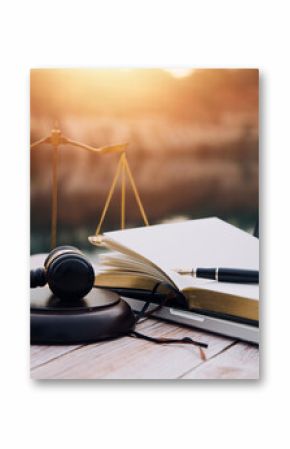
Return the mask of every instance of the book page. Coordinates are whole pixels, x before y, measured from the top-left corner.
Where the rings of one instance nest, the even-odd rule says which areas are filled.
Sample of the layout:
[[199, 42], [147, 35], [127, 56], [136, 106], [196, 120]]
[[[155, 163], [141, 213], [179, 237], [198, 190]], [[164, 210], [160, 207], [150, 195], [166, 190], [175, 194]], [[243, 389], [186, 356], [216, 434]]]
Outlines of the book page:
[[258, 300], [259, 292], [258, 285], [224, 283], [179, 275], [174, 270], [178, 268], [189, 268], [226, 267], [230, 268], [259, 269], [259, 240], [251, 235], [217, 218], [208, 218], [171, 224], [163, 224], [111, 232], [103, 234], [117, 243], [126, 247], [130, 251], [148, 260], [165, 272], [180, 290], [190, 288], [203, 288], [230, 294], [243, 296]]

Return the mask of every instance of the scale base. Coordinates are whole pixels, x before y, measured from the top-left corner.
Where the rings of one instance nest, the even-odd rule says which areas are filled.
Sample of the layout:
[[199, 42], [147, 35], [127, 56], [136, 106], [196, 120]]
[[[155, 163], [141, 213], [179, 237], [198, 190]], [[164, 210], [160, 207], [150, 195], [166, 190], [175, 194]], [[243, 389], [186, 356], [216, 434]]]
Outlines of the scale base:
[[115, 293], [107, 290], [94, 288], [87, 296], [78, 301], [64, 303], [52, 294], [47, 286], [41, 288], [31, 289], [31, 304], [30, 308], [31, 340], [31, 344], [61, 344], [66, 345], [71, 344], [90, 343], [102, 340], [117, 338], [130, 332], [135, 327], [135, 318], [130, 306]]

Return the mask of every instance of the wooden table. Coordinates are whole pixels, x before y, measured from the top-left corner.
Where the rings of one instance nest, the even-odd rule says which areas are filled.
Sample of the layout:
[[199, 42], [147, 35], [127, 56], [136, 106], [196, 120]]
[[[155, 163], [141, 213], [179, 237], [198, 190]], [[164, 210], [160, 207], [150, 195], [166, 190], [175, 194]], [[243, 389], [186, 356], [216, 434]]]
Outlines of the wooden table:
[[[153, 319], [149, 319], [138, 325], [138, 330], [155, 337], [172, 337], [181, 338], [187, 336], [208, 343], [208, 349], [205, 350], [206, 360], [201, 359], [198, 348], [190, 345], [174, 344], [169, 345], [157, 344], [131, 337], [125, 337], [115, 340], [85, 345], [57, 346], [31, 346], [31, 378], [36, 379], [259, 379], [259, 351], [257, 346], [224, 337]], [[42, 258], [34, 258], [33, 265], [37, 265]]]
[[256, 346], [178, 326], [151, 319], [140, 324], [139, 329], [153, 336], [180, 337], [189, 336], [206, 342], [210, 345], [205, 352], [206, 356], [205, 362], [200, 357], [198, 348], [186, 345], [161, 345], [130, 337], [126, 337], [116, 340], [86, 345], [60, 346], [31, 346], [31, 378], [36, 379], [257, 379], [259, 375], [259, 352]]

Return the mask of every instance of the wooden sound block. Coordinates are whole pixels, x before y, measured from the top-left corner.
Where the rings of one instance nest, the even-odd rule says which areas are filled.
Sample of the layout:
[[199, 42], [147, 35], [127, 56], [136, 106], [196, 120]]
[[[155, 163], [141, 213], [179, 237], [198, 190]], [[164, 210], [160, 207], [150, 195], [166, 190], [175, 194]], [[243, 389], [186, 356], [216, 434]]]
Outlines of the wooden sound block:
[[130, 306], [115, 293], [108, 290], [93, 288], [91, 292], [86, 296], [80, 300], [72, 302], [64, 302], [53, 295], [47, 286], [46, 287], [31, 289], [31, 344], [65, 344], [88, 343], [102, 340], [115, 338], [126, 334], [135, 327], [135, 318]]

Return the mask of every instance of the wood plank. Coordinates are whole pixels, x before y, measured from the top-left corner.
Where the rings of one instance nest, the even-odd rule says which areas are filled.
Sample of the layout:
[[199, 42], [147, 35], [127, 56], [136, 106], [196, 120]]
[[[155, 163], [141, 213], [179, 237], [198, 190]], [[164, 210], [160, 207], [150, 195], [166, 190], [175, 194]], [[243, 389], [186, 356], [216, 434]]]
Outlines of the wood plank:
[[244, 343], [236, 343], [226, 350], [206, 362], [195, 369], [192, 370], [182, 377], [184, 379], [259, 379], [259, 350], [257, 346]]
[[58, 345], [32, 345], [30, 349], [30, 368], [32, 369], [38, 366], [46, 363], [49, 361], [61, 356], [74, 350], [80, 347], [80, 345], [72, 345], [68, 346]]
[[[30, 350], [30, 368], [31, 370], [50, 361], [63, 355], [71, 352], [81, 347], [87, 345], [81, 344], [83, 345], [31, 345]], [[152, 324], [146, 320], [144, 323], [140, 324], [140, 329], [145, 329], [148, 327], [152, 326]], [[101, 342], [95, 344], [103, 344]]]
[[[199, 349], [193, 346], [178, 344], [170, 345], [159, 345], [142, 340], [128, 337], [124, 337], [117, 340], [84, 346], [70, 353], [64, 355], [33, 370], [32, 375], [34, 379], [160, 379], [172, 379], [180, 376], [204, 362], [200, 359]], [[211, 357], [233, 344], [233, 339], [219, 337], [199, 331], [154, 320], [147, 320], [150, 325], [145, 332], [152, 336], [181, 338], [187, 336], [207, 342], [210, 347], [205, 351], [207, 357]]]

